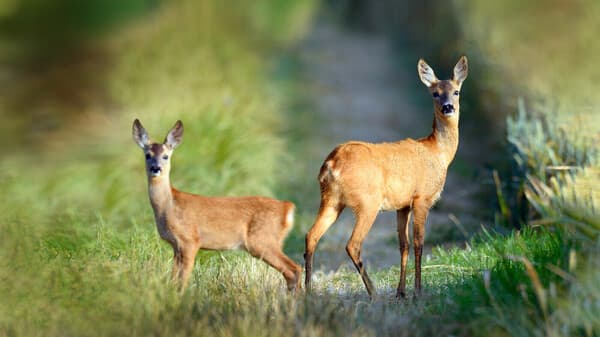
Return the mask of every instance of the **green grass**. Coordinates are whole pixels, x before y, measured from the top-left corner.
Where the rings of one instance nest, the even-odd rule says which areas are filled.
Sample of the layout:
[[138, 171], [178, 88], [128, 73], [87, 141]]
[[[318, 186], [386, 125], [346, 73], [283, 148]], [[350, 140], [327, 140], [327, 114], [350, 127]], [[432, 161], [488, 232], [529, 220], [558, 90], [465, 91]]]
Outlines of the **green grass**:
[[[398, 267], [371, 273], [380, 295], [371, 303], [355, 270], [314, 273], [314, 294], [287, 294], [282, 276], [271, 268], [241, 252], [200, 252], [189, 288], [181, 296], [169, 282], [172, 250], [159, 239], [147, 199], [142, 155], [129, 136], [132, 119], [138, 116], [155, 139], [160, 141], [176, 119], [182, 119], [186, 129], [183, 143], [174, 154], [172, 180], [175, 186], [188, 191], [211, 195], [263, 194], [294, 199], [305, 206], [316, 187], [305, 186], [294, 176], [307, 173], [309, 164], [294, 162], [310, 132], [311, 114], [288, 98], [302, 91], [286, 81], [295, 75], [293, 60], [273, 61], [280, 51], [303, 35], [315, 4], [276, 0], [247, 4], [217, 1], [165, 3], [136, 21], [89, 43], [108, 60], [98, 84], [106, 94], [78, 110], [69, 104], [48, 107], [54, 114], [70, 108], [78, 112], [38, 119], [39, 105], [14, 105], [9, 94], [0, 101], [0, 114], [5, 121], [2, 138], [18, 144], [0, 163], [0, 336], [112, 336], [116, 335], [233, 336], [420, 336], [443, 335], [466, 336], [596, 336], [600, 330], [599, 259], [597, 217], [597, 150], [587, 142], [594, 134], [578, 138], [571, 134], [564, 138], [564, 115], [555, 122], [547, 116], [545, 124], [523, 112], [509, 123], [509, 140], [514, 144], [519, 162], [531, 179], [522, 185], [539, 216], [525, 230], [504, 235], [485, 230], [462, 249], [435, 249], [425, 262], [423, 273], [424, 293], [419, 299], [394, 300], [399, 274]], [[303, 246], [302, 229], [314, 216], [303, 211], [286, 247], [299, 262]], [[589, 166], [573, 175], [548, 173], [548, 166]], [[15, 87], [29, 90], [30, 80], [16, 73]], [[412, 295], [413, 269], [411, 264], [408, 283]], [[299, 113], [286, 118], [282, 111]], [[18, 48], [12, 40], [2, 44]]]
[[[278, 180], [278, 164], [286, 158], [284, 141], [281, 135], [280, 93], [269, 82], [269, 70], [276, 50], [298, 38], [313, 7], [312, 1], [299, 4], [278, 1], [268, 1], [245, 5], [237, 3], [183, 1], [162, 5], [147, 16], [99, 39], [87, 41], [85, 45], [110, 61], [93, 72], [103, 74], [93, 88], [106, 93], [100, 97], [94, 95], [79, 108], [50, 92], [45, 106], [36, 102], [41, 99], [19, 60], [6, 59], [16, 67], [11, 74], [15, 89], [0, 101], [0, 114], [8, 121], [3, 126], [3, 138], [19, 147], [19, 151], [10, 151], [1, 163], [0, 227], [2, 231], [0, 253], [0, 335], [147, 335], [180, 329], [178, 318], [201, 309], [191, 296], [179, 297], [167, 281], [171, 262], [171, 250], [157, 235], [147, 196], [142, 154], [131, 139], [131, 124], [134, 118], [141, 118], [154, 140], [161, 141], [176, 119], [182, 119], [186, 128], [184, 142], [174, 155], [172, 177], [174, 185], [184, 190], [209, 195], [236, 195], [253, 194], [272, 195]], [[200, 265], [207, 265], [208, 272], [197, 271], [195, 283], [214, 285], [203, 291], [222, 293], [235, 283], [236, 292], [245, 291], [247, 283], [260, 286], [263, 292], [284, 288], [282, 277], [262, 263], [240, 253], [201, 253], [197, 260]], [[43, 62], [38, 77], [50, 76], [54, 86], [66, 86], [71, 91], [87, 84], [71, 83], [72, 68], [47, 71]], [[18, 55], [30, 52], [29, 46], [10, 36], [3, 36], [3, 47], [22, 48]], [[39, 106], [50, 111], [47, 118], [40, 118]], [[26, 105], [17, 104], [23, 97], [36, 104]], [[265, 32], [278, 27], [274, 37]], [[282, 27], [275, 19], [287, 21]]]
[[545, 4], [542, 11], [538, 2], [507, 1], [500, 3], [489, 3], [470, 1], [456, 1], [454, 6], [464, 38], [475, 46], [471, 51], [488, 67], [493, 90], [507, 101], [513, 100], [516, 115], [507, 119], [507, 136], [514, 159], [512, 174], [504, 184], [513, 185], [511, 190], [520, 202], [508, 202], [513, 208], [509, 211], [523, 213], [530, 226], [542, 226], [560, 229], [573, 247], [568, 259], [570, 265], [554, 270], [563, 277], [544, 293], [557, 295], [546, 299], [544, 326], [534, 324], [535, 320], [526, 317], [520, 320], [533, 327], [528, 331], [511, 331], [511, 335], [521, 336], [530, 334], [558, 336], [596, 336], [600, 330], [598, 323], [598, 292], [589, 286], [600, 280], [597, 270], [598, 240], [600, 229], [598, 209], [600, 197], [597, 187], [600, 183], [600, 162], [597, 147], [600, 131], [598, 120], [598, 97], [594, 94], [598, 89], [598, 68], [593, 60], [598, 51], [598, 44], [592, 43], [594, 32], [598, 27], [597, 17], [600, 7], [594, 0], [567, 4], [554, 1]]
[[[545, 289], [560, 278], [545, 267], [548, 263], [568, 271], [570, 267], [560, 263], [568, 252], [560, 233], [530, 231], [505, 237], [494, 234], [472, 241], [468, 250], [436, 250], [424, 268], [425, 293], [417, 302], [393, 300], [393, 293], [398, 280], [398, 269], [394, 268], [373, 274], [381, 296], [372, 304], [368, 299], [358, 276], [353, 270], [327, 274], [317, 273], [314, 280], [314, 294], [293, 296], [286, 293], [282, 276], [264, 264], [241, 253], [199, 254], [189, 290], [182, 297], [167, 283], [171, 250], [160, 241], [149, 219], [144, 223], [131, 222], [127, 231], [118, 230], [99, 217], [72, 214], [62, 217], [62, 230], [39, 234], [38, 241], [24, 234], [18, 222], [6, 228], [15, 240], [3, 252], [2, 261], [12, 261], [2, 270], [12, 272], [2, 280], [3, 305], [0, 326], [9, 335], [162, 335], [187, 335], [248, 336], [293, 334], [299, 336], [325, 336], [341, 334], [369, 336], [394, 335], [429, 335], [442, 327], [447, 334], [476, 335], [480, 326], [485, 325], [501, 331], [531, 328], [528, 321], [519, 326], [513, 321], [522, 314], [536, 322], [544, 322], [533, 285], [522, 264], [508, 256], [521, 256], [534, 262]], [[506, 315], [490, 321], [498, 309]], [[491, 281], [487, 286], [483, 276], [487, 272]], [[408, 272], [412, 282], [412, 267]]]

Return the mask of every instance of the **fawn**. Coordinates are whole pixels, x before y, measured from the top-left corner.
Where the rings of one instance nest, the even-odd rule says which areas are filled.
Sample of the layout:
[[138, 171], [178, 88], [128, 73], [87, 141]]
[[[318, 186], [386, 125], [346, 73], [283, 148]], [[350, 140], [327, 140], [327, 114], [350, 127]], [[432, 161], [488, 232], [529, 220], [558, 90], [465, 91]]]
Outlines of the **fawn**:
[[415, 259], [415, 288], [417, 295], [421, 289], [421, 261], [426, 219], [430, 209], [440, 196], [445, 182], [448, 167], [452, 161], [458, 148], [459, 97], [461, 85], [468, 75], [467, 58], [463, 55], [455, 66], [453, 80], [438, 80], [431, 67], [422, 58], [418, 63], [418, 73], [422, 82], [427, 86], [433, 98], [434, 108], [433, 131], [428, 137], [415, 140], [409, 138], [393, 143], [371, 143], [352, 141], [339, 145], [328, 155], [320, 169], [319, 177], [321, 196], [320, 206], [315, 223], [306, 235], [305, 264], [305, 289], [310, 290], [313, 255], [320, 238], [337, 219], [343, 209], [349, 206], [357, 219], [351, 235], [345, 249], [360, 275], [370, 297], [374, 296], [374, 288], [360, 257], [362, 244], [380, 210], [397, 210], [397, 226], [401, 256], [401, 272], [396, 297], [405, 297], [406, 266], [409, 252], [409, 242], [408, 225], [411, 211], [413, 215], [413, 240]]
[[171, 156], [175, 148], [181, 143], [183, 134], [183, 125], [181, 121], [177, 121], [174, 127], [170, 130], [162, 144], [151, 142], [147, 133], [138, 119], [133, 122], [132, 133], [133, 139], [144, 152], [150, 202], [154, 212], [157, 228], [161, 238], [168, 242], [174, 249], [174, 260], [172, 272], [172, 280], [178, 283], [181, 290], [185, 288], [193, 268], [198, 249], [219, 250], [244, 249], [253, 256], [262, 260], [283, 274], [290, 292], [295, 290], [299, 285], [302, 268], [282, 252], [282, 243], [293, 224], [295, 206], [292, 202], [257, 196], [243, 197], [208, 197], [179, 191], [171, 186], [169, 177]]

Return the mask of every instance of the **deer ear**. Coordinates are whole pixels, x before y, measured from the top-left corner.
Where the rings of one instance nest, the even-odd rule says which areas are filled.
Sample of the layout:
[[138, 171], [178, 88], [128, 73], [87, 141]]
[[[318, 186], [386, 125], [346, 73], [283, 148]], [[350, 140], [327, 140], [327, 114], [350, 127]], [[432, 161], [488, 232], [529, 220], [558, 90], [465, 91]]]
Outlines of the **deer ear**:
[[439, 81], [435, 74], [434, 73], [433, 69], [422, 59], [420, 59], [418, 63], [418, 73], [421, 80], [427, 87], [431, 87], [431, 86]]
[[169, 132], [166, 137], [164, 143], [166, 145], [170, 148], [173, 149], [177, 147], [181, 142], [182, 141], [183, 131], [184, 131], [182, 122], [179, 119], [174, 126]]
[[467, 78], [468, 72], [468, 61], [466, 56], [462, 56], [457, 63], [454, 69], [454, 75], [453, 79], [459, 83], [460, 85]]
[[133, 123], [132, 130], [132, 134], [134, 142], [141, 148], [144, 149], [145, 146], [149, 144], [149, 139], [148, 135], [146, 131], [138, 119], [135, 119]]

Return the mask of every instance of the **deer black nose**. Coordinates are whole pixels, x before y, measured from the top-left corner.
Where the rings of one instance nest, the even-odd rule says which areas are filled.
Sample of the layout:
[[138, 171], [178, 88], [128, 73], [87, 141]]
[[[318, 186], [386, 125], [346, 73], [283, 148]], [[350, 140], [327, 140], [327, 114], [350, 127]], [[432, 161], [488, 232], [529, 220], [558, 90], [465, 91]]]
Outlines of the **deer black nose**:
[[442, 106], [442, 113], [447, 114], [454, 112], [454, 108], [452, 104], [447, 103]]
[[156, 174], [160, 173], [161, 169], [160, 167], [156, 166], [152, 166], [150, 167], [150, 171], [152, 174]]

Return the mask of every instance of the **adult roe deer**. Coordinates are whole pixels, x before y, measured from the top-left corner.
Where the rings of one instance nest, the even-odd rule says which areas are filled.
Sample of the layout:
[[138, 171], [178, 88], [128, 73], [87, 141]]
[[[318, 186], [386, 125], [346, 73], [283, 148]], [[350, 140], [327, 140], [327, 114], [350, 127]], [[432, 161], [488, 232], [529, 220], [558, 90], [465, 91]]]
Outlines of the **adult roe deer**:
[[299, 285], [302, 268], [282, 252], [282, 242], [293, 225], [295, 205], [291, 202], [256, 196], [244, 197], [209, 197], [182, 192], [171, 186], [169, 177], [171, 156], [174, 149], [181, 143], [183, 132], [183, 125], [181, 121], [177, 121], [174, 127], [168, 133], [163, 143], [152, 143], [139, 120], [135, 119], [132, 129], [133, 139], [144, 152], [150, 202], [154, 212], [157, 228], [161, 238], [168, 242], [174, 249], [174, 261], [172, 273], [173, 280], [179, 284], [180, 289], [184, 289], [192, 271], [198, 249], [219, 250], [244, 249], [255, 257], [261, 259], [283, 274], [289, 290], [295, 290]]
[[433, 130], [430, 136], [416, 140], [407, 139], [392, 143], [371, 143], [352, 141], [337, 146], [324, 161], [318, 177], [321, 191], [321, 203], [315, 223], [306, 236], [305, 265], [305, 289], [310, 290], [313, 255], [320, 238], [337, 219], [342, 210], [347, 206], [352, 209], [356, 218], [356, 223], [346, 247], [346, 251], [360, 274], [369, 295], [373, 298], [375, 290], [360, 257], [362, 244], [380, 210], [396, 210], [399, 242], [401, 257], [401, 271], [396, 297], [405, 297], [406, 266], [409, 252], [408, 226], [411, 210], [413, 215], [413, 239], [415, 259], [415, 289], [418, 294], [421, 289], [421, 260], [426, 218], [430, 209], [440, 196], [445, 182], [448, 167], [454, 157], [458, 147], [459, 98], [461, 85], [468, 75], [467, 58], [463, 55], [455, 66], [453, 80], [438, 80], [432, 69], [423, 59], [419, 60], [417, 69], [421, 80], [428, 88], [433, 98], [434, 108]]

